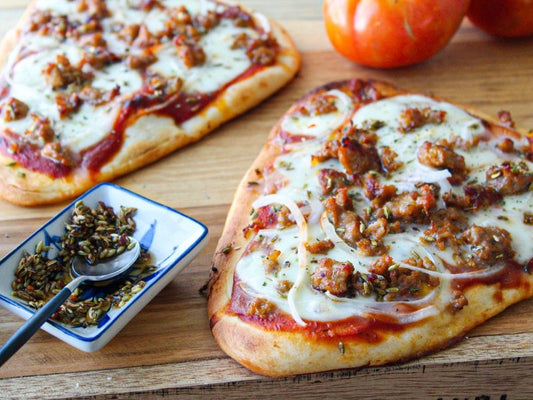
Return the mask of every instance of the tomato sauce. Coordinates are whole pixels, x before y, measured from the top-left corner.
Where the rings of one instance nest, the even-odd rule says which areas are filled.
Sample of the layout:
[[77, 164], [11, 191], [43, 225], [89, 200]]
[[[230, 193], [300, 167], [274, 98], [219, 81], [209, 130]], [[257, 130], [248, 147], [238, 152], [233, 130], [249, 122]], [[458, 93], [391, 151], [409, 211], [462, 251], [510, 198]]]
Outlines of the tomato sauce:
[[[0, 152], [9, 157], [14, 159], [19, 164], [30, 170], [40, 172], [54, 178], [61, 178], [69, 175], [73, 168], [57, 162], [50, 158], [42, 156], [37, 147], [30, 144], [21, 145], [17, 141], [8, 139], [7, 137], [2, 137], [0, 141]], [[14, 152], [10, 151], [14, 146], [17, 150]]]
[[283, 145], [302, 142], [309, 140], [315, 139], [315, 137], [310, 135], [298, 134], [292, 134], [282, 129], [279, 133], [278, 137], [280, 138], [282, 145]]
[[[248, 315], [247, 311], [250, 301], [254, 299], [243, 291], [238, 284], [234, 284], [232, 296], [227, 310], [248, 323], [257, 325], [264, 329], [270, 331], [299, 332], [304, 334], [313, 340], [330, 342], [334, 343], [343, 339], [358, 340], [362, 342], [377, 344], [386, 339], [386, 334], [403, 331], [409, 324], [400, 324], [381, 316], [376, 316], [363, 317], [355, 316], [341, 320], [324, 322], [318, 321], [307, 321], [305, 326], [298, 325], [291, 316], [277, 309], [273, 313], [263, 316], [255, 314]], [[216, 325], [216, 318], [210, 322]]]

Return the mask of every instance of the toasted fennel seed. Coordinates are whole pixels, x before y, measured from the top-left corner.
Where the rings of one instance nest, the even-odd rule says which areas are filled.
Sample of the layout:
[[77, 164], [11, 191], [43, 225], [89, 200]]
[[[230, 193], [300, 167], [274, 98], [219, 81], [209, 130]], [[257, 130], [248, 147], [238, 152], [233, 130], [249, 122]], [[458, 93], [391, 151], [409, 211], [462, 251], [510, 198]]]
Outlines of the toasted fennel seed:
[[[41, 242], [35, 247], [35, 254], [24, 254], [19, 263], [15, 272], [16, 279], [11, 283], [13, 294], [27, 302], [31, 306], [38, 308], [43, 306], [50, 297], [59, 292], [70, 279], [67, 271], [70, 259], [78, 254], [84, 255], [88, 262], [96, 263], [103, 257], [118, 251], [125, 251], [126, 246], [130, 245], [129, 241], [115, 232], [123, 231], [128, 237], [135, 229], [135, 223], [131, 217], [132, 208], [121, 208], [121, 212], [115, 215], [112, 209], [102, 204], [93, 209], [85, 206], [81, 200], [75, 204], [70, 220], [65, 225], [65, 234], [59, 241], [58, 259], [48, 259], [44, 252], [50, 248]], [[53, 318], [68, 325], [94, 325], [107, 311], [112, 305], [125, 304], [133, 295], [144, 287], [143, 276], [154, 272], [158, 268], [147, 265], [149, 258], [144, 256], [133, 268], [137, 284], [124, 284], [116, 293], [111, 293], [102, 299], [82, 299], [82, 291], [76, 289], [66, 302], [56, 312]]]
[[388, 271], [393, 271], [399, 268], [399, 264], [396, 263], [388, 267]]
[[367, 296], [370, 295], [371, 292], [369, 284], [366, 280], [363, 284], [363, 295]]

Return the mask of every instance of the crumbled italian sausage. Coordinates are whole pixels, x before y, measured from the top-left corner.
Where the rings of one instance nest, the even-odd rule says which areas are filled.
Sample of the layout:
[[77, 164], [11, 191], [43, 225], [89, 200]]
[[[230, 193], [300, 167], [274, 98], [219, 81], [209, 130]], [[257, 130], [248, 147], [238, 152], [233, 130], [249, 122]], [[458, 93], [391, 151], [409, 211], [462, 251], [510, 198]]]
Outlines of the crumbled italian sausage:
[[423, 108], [408, 108], [401, 113], [400, 118], [400, 122], [398, 130], [403, 133], [409, 133], [427, 124], [439, 124], [443, 123], [446, 117], [446, 111], [434, 110], [429, 107]]
[[305, 248], [312, 254], [326, 254], [329, 250], [333, 249], [335, 245], [334, 244], [331, 240], [327, 239], [325, 240], [321, 240], [317, 242], [310, 243], [306, 243]]
[[458, 184], [465, 180], [467, 172], [464, 157], [458, 154], [451, 148], [438, 144], [434, 144], [428, 141], [425, 141], [418, 150], [417, 155], [418, 161], [423, 164], [433, 168], [449, 170], [452, 175], [448, 180], [453, 184]]
[[467, 210], [476, 210], [501, 202], [503, 198], [503, 196], [490, 186], [476, 185], [467, 185], [463, 187], [464, 196], [457, 195], [452, 192], [445, 193], [442, 197], [447, 207], [455, 207]]
[[1, 105], [0, 110], [2, 119], [7, 122], [11, 121], [18, 120], [25, 118], [28, 114], [29, 108], [27, 104], [13, 97], [10, 97]]
[[519, 194], [528, 191], [533, 181], [533, 172], [531, 172], [525, 162], [522, 161], [518, 163], [508, 162], [501, 163], [501, 166], [493, 166], [488, 169], [486, 173], [486, 177], [487, 185], [495, 189], [499, 193], [503, 195], [508, 195]]
[[371, 170], [379, 171], [381, 168], [379, 155], [373, 143], [365, 142], [362, 143], [357, 139], [346, 136], [341, 139], [338, 149], [338, 158], [341, 163], [349, 174], [363, 174]]
[[406, 223], [419, 223], [427, 220], [431, 212], [437, 208], [436, 198], [438, 195], [436, 187], [432, 185], [424, 184], [417, 191], [401, 193], [389, 201], [385, 203], [384, 207], [388, 209], [392, 220], [397, 220]]
[[497, 227], [485, 227], [473, 225], [464, 232], [460, 237], [464, 244], [469, 245], [473, 256], [474, 260], [483, 265], [493, 265], [498, 262], [507, 260], [513, 258], [515, 253], [511, 243], [512, 239], [510, 234], [507, 230]]
[[457, 246], [457, 241], [456, 236], [467, 228], [468, 220], [466, 214], [462, 209], [454, 207], [448, 207], [446, 208], [432, 213], [430, 217], [430, 226], [424, 233], [428, 238], [431, 237], [435, 242], [435, 246], [441, 250], [444, 250], [448, 245]]
[[93, 78], [93, 74], [89, 72], [85, 72], [79, 67], [72, 66], [68, 58], [61, 54], [56, 55], [56, 62], [47, 64], [47, 65], [42, 72], [48, 85], [50, 85], [54, 90], [67, 88], [66, 87], [71, 84], [80, 85]]
[[314, 289], [324, 292], [328, 292], [336, 296], [342, 297], [348, 293], [350, 280], [354, 270], [353, 265], [349, 262], [339, 262], [329, 258], [322, 258], [318, 260], [318, 264], [311, 278], [312, 285]]
[[336, 192], [339, 188], [343, 188], [349, 186], [351, 182], [346, 174], [342, 172], [335, 170], [326, 168], [320, 170], [318, 176], [319, 184], [321, 188], [322, 194], [328, 195]]

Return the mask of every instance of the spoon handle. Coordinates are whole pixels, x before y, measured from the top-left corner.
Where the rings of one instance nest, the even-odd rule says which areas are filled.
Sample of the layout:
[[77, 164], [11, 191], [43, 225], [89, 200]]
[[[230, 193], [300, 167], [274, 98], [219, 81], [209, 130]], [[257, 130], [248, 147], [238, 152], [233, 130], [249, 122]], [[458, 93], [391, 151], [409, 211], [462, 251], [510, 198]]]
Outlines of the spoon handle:
[[42, 307], [15, 332], [5, 343], [0, 350], [0, 367], [17, 351], [22, 347], [47, 320], [64, 302], [71, 294], [74, 289], [86, 278], [84, 277], [78, 277], [68, 284]]

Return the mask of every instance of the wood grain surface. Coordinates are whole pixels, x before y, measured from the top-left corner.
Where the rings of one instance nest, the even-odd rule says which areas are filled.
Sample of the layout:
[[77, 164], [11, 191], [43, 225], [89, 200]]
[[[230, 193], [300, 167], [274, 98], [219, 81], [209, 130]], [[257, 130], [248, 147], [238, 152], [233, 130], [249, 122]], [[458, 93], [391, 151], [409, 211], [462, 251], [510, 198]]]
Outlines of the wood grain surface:
[[[270, 398], [275, 395], [296, 398], [320, 397], [373, 399], [378, 398], [470, 399], [501, 400], [533, 398], [529, 369], [533, 366], [533, 300], [524, 301], [472, 331], [466, 339], [444, 351], [400, 365], [313, 374], [280, 379], [265, 378], [251, 373], [224, 355], [212, 338], [206, 315], [206, 300], [199, 290], [208, 278], [211, 258], [238, 182], [261, 148], [270, 129], [292, 102], [314, 87], [330, 81], [356, 77], [384, 79], [404, 88], [438, 95], [494, 115], [501, 109], [510, 110], [518, 126], [533, 129], [533, 39], [501, 40], [484, 34], [465, 21], [451, 43], [438, 55], [417, 66], [392, 70], [369, 69], [355, 65], [334, 52], [325, 34], [321, 18], [321, 0], [248, 0], [243, 3], [280, 21], [292, 36], [303, 57], [302, 69], [292, 83], [251, 111], [218, 129], [205, 139], [114, 182], [140, 194], [179, 210], [203, 222], [210, 230], [210, 241], [197, 258], [186, 268], [101, 351], [85, 353], [71, 347], [43, 331], [39, 332], [0, 369], [0, 398], [206, 398]], [[67, 204], [31, 208], [21, 208], [0, 200], [0, 256], [4, 255]], [[29, 0], [0, 0], [0, 36], [13, 27]], [[0, 308], [0, 343], [4, 342], [24, 321]]]

